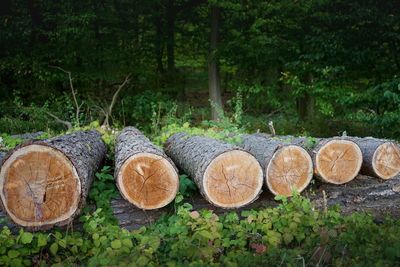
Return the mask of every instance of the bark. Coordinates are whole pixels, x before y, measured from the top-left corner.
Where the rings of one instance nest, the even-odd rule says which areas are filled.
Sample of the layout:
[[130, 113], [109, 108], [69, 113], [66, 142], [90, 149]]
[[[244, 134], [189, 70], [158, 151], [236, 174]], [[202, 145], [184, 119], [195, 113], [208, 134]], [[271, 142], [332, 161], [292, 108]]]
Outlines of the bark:
[[43, 135], [44, 133], [45, 135], [45, 132], [39, 131], [40, 132], [32, 133], [28, 133], [12, 135], [10, 136], [13, 138], [25, 140], [35, 139]]
[[[347, 137], [347, 139], [352, 141], [356, 143], [360, 148], [363, 154], [363, 162], [362, 167], [360, 172], [363, 174], [384, 179], [389, 179], [399, 174], [400, 170], [400, 150], [398, 145], [395, 141], [384, 139], [379, 139], [371, 137], [362, 138], [356, 137]], [[380, 172], [379, 160], [384, 162], [382, 162], [388, 170], [384, 173]], [[383, 149], [385, 145], [389, 150], [389, 152], [386, 148], [386, 151], [382, 151], [382, 154], [375, 156], [381, 146]]]
[[[262, 172], [261, 167], [253, 157], [238, 147], [209, 138], [197, 136], [189, 136], [183, 133], [179, 133], [170, 137], [165, 144], [165, 150], [167, 155], [177, 164], [178, 168], [191, 177], [197, 185], [201, 193], [210, 203], [226, 208], [234, 208], [238, 207], [233, 199], [232, 206], [219, 204], [215, 200], [215, 196], [210, 195], [205, 187], [205, 179], [215, 179], [206, 175], [209, 166], [212, 168], [222, 169], [222, 173], [219, 173], [218, 176], [224, 176], [225, 180], [223, 182], [228, 187], [229, 195], [231, 195], [231, 191], [230, 187], [235, 185], [229, 185], [235, 174], [226, 174], [232, 165], [240, 165], [240, 168], [236, 174], [236, 179], [240, 179], [240, 172], [246, 171], [246, 164], [252, 160], [255, 161], [254, 170], [260, 170], [260, 186], [254, 188], [254, 195], [249, 203], [254, 201], [261, 192], [262, 176]], [[223, 163], [219, 163], [217, 159], [218, 157], [231, 152], [235, 153], [235, 151], [240, 151], [244, 155], [237, 155], [244, 158], [242, 162], [234, 162], [233, 158], [228, 160]], [[248, 180], [259, 179], [257, 174], [248, 173]], [[215, 186], [219, 185], [219, 181], [215, 181]], [[244, 205], [248, 203], [243, 203], [239, 205]], [[221, 177], [215, 177], [217, 180]], [[229, 180], [226, 176], [230, 176]], [[250, 157], [248, 160], [246, 157]]]
[[[341, 208], [340, 213], [346, 215], [356, 212], [371, 212], [377, 221], [384, 220], [387, 215], [393, 216], [395, 218], [400, 218], [400, 181], [400, 177], [396, 177], [390, 180], [383, 182], [372, 177], [360, 175], [358, 177], [344, 186], [317, 183], [317, 187], [306, 189], [303, 193], [304, 196], [310, 198], [314, 206], [322, 212], [325, 208], [337, 205]], [[138, 229], [143, 226], [153, 223], [161, 217], [170, 214], [174, 214], [174, 209], [171, 207], [166, 207], [162, 209], [153, 211], [144, 211], [136, 208], [122, 198], [116, 198], [111, 203], [114, 215], [118, 220], [120, 226], [129, 230]], [[227, 213], [226, 209], [216, 207], [208, 202], [198, 194], [196, 194], [185, 200], [193, 206], [193, 210], [211, 210], [218, 215]], [[272, 195], [263, 193], [258, 200], [250, 204], [235, 211], [239, 214], [243, 210], [262, 209], [276, 207], [279, 203], [275, 201]]]
[[220, 82], [219, 66], [217, 56], [216, 58], [216, 53], [218, 42], [220, 15], [219, 7], [213, 5], [211, 8], [211, 34], [210, 43], [209, 66], [208, 74], [209, 76], [209, 92], [211, 104], [212, 105], [211, 110], [212, 120], [219, 120], [219, 115], [223, 112], [222, 105]]
[[[98, 169], [104, 158], [106, 153], [106, 147], [101, 138], [101, 135], [96, 131], [79, 131], [74, 133], [56, 137], [45, 140], [30, 140], [18, 146], [7, 154], [3, 160], [3, 164], [15, 153], [22, 149], [32, 145], [39, 145], [44, 147], [48, 147], [62, 153], [71, 163], [75, 169], [79, 178], [81, 187], [81, 192], [77, 208], [73, 214], [67, 219], [51, 224], [44, 222], [35, 226], [32, 226], [32, 230], [41, 230], [50, 228], [55, 225], [60, 226], [65, 225], [72, 221], [80, 212], [85, 205], [89, 190], [94, 178], [95, 173]], [[5, 203], [3, 199], [2, 200], [3, 207]], [[51, 167], [51, 163], [49, 163], [49, 168]], [[40, 186], [46, 185], [45, 183]]]
[[[150, 180], [155, 180], [152, 190], [166, 190], [171, 192], [162, 198], [168, 202], [159, 204], [163, 206], [171, 202], [176, 195], [179, 185], [179, 179], [177, 174], [177, 170], [172, 160], [159, 148], [152, 144], [150, 140], [137, 129], [133, 127], [126, 127], [119, 135], [116, 142], [115, 153], [115, 173], [114, 175], [117, 181], [117, 186], [121, 192], [127, 192], [122, 194], [123, 196], [137, 206], [143, 209], [149, 209], [158, 208], [161, 206], [155, 205], [158, 207], [149, 207], [148, 201], [143, 201], [142, 203], [138, 203], [133, 194], [129, 195], [121, 179], [130, 179], [129, 182], [134, 182], [132, 176], [139, 175], [137, 178], [140, 180], [140, 186], [144, 187], [147, 181], [146, 191]], [[127, 161], [140, 154], [142, 158], [132, 164], [134, 171], [128, 170], [125, 172], [122, 171], [124, 164], [129, 162]], [[150, 159], [151, 161], [149, 169], [145, 169], [148, 167], [137, 166], [140, 165], [147, 166], [148, 164], [149, 155], [156, 155], [155, 159]], [[162, 183], [167, 183], [168, 188], [161, 187]], [[154, 162], [163, 163], [159, 165], [153, 165]], [[144, 153], [149, 154], [147, 157]], [[135, 192], [138, 188], [134, 188]]]

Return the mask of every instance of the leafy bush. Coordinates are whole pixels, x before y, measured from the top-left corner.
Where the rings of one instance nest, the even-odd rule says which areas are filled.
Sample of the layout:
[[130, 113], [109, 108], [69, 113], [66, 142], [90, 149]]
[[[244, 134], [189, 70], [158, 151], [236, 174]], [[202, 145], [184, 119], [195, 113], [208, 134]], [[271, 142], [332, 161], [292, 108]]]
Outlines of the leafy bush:
[[208, 210], [196, 211], [188, 204], [179, 204], [176, 214], [162, 218], [153, 225], [130, 231], [120, 228], [100, 210], [81, 216], [84, 223], [82, 232], [65, 232], [56, 230], [50, 233], [30, 233], [22, 231], [14, 235], [5, 227], [0, 233], [0, 264], [5, 266], [48, 265], [55, 264], [59, 266], [76, 264], [89, 266], [114, 265], [156, 266], [160, 265], [177, 266], [226, 266], [283, 265], [290, 266], [319, 265], [366, 266], [377, 264], [383, 266], [397, 265], [400, 261], [400, 243], [398, 239], [400, 232], [400, 221], [388, 219], [377, 225], [370, 215], [358, 213], [348, 216], [342, 216], [337, 209], [330, 209], [325, 213], [315, 209], [308, 199], [296, 195], [289, 200], [284, 197], [276, 197], [281, 203], [275, 208], [265, 208], [258, 210], [243, 211], [240, 215], [234, 212], [219, 216]]

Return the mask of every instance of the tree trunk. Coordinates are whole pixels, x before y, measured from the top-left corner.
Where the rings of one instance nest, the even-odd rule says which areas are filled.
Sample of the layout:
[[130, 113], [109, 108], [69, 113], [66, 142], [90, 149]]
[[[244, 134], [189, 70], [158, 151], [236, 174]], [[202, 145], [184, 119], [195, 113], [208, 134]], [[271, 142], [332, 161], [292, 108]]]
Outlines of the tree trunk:
[[43, 43], [47, 42], [47, 37], [41, 32], [43, 25], [43, 17], [40, 8], [40, 2], [33, 0], [27, 0], [27, 6], [31, 19], [32, 26], [31, 29], [31, 45], [32, 45], [37, 41]]
[[2, 204], [7, 213], [16, 224], [35, 230], [41, 230], [48, 229], [55, 225], [60, 226], [65, 225], [72, 221], [75, 216], [79, 214], [85, 203], [94, 175], [106, 155], [106, 147], [97, 131], [81, 131], [75, 133], [53, 138], [46, 140], [31, 140], [17, 147], [6, 155], [0, 173], [0, 194]]
[[313, 168], [312, 159], [305, 149], [299, 146], [284, 142], [277, 139], [267, 138], [258, 134], [253, 135], [245, 135], [241, 136], [242, 141], [241, 146], [256, 157], [263, 169], [265, 174], [266, 183], [270, 191], [275, 195], [280, 195], [291, 196], [294, 189], [301, 193], [308, 185], [311, 181], [313, 174]]
[[119, 135], [117, 139], [115, 151], [115, 176], [117, 184], [122, 196], [131, 203], [141, 209], [149, 210], [163, 207], [170, 203], [175, 197], [179, 188], [179, 179], [176, 167], [172, 161], [167, 157], [163, 151], [151, 143], [149, 139], [143, 135], [140, 131], [133, 127], [126, 127]]
[[219, 120], [220, 115], [223, 111], [220, 84], [220, 78], [219, 71], [218, 60], [215, 54], [217, 49], [218, 41], [218, 36], [220, 16], [219, 7], [214, 5], [211, 8], [211, 34], [210, 43], [209, 66], [208, 74], [209, 76], [209, 92], [211, 104], [211, 116], [212, 120]]
[[212, 204], [223, 208], [237, 208], [248, 204], [254, 201], [258, 197], [261, 192], [263, 177], [261, 166], [253, 156], [237, 147], [223, 142], [208, 138], [196, 136], [190, 137], [183, 133], [179, 133], [170, 137], [166, 143], [165, 148], [166, 154], [170, 156], [181, 170], [192, 178], [195, 182], [200, 190], [201, 194]]
[[367, 175], [377, 177], [384, 179], [390, 179], [394, 177], [400, 173], [400, 149], [397, 143], [388, 140], [380, 139], [369, 137], [364, 138], [352, 137], [347, 137], [347, 139], [352, 141], [356, 143], [360, 148], [362, 152], [363, 156], [363, 163], [361, 169], [361, 173]]
[[174, 73], [175, 69], [175, 59], [174, 55], [175, 41], [174, 35], [175, 33], [175, 18], [176, 14], [175, 5], [175, 1], [173, 0], [168, 0], [167, 3], [166, 11], [167, 29], [167, 64], [168, 72], [170, 73]]
[[155, 19], [156, 34], [155, 39], [155, 53], [156, 57], [157, 69], [158, 73], [164, 73], [164, 68], [162, 59], [163, 57], [164, 48], [163, 43], [163, 39], [162, 20], [161, 16], [157, 15], [157, 17]]
[[355, 143], [345, 138], [347, 137], [337, 137], [321, 139], [315, 139], [316, 144], [311, 146], [308, 138], [301, 137], [299, 138], [294, 138], [291, 142], [293, 143], [309, 149], [314, 165], [314, 174], [324, 182], [335, 184], [344, 184], [354, 179], [360, 171], [362, 163], [362, 153], [359, 146]]

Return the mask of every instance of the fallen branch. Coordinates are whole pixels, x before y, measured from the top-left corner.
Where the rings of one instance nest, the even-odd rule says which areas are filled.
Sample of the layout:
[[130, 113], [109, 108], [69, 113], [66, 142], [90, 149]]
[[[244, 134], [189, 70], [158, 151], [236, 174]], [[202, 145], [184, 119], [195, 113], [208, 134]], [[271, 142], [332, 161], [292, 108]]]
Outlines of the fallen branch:
[[72, 122], [66, 121], [61, 119], [55, 115], [49, 112], [46, 112], [49, 116], [55, 119], [55, 121], [66, 126], [68, 130], [72, 129], [73, 127], [71, 123]]
[[72, 76], [71, 72], [64, 69], [58, 66], [49, 66], [51, 67], [59, 70], [67, 74], [69, 79], [70, 88], [72, 93], [72, 95], [76, 110], [75, 115], [76, 122], [78, 127], [79, 127], [80, 123], [79, 117], [81, 108], [84, 103], [78, 104], [77, 97], [77, 92], [74, 87], [73, 85]]
[[110, 128], [109, 121], [110, 116], [111, 118], [113, 108], [116, 102], [116, 100], [122, 88], [126, 86], [130, 81], [131, 74], [127, 75], [124, 81], [119, 85], [117, 89], [113, 95], [111, 102], [106, 111], [103, 109], [102, 109], [105, 116], [104, 123], [103, 121], [102, 127], [106, 128]]

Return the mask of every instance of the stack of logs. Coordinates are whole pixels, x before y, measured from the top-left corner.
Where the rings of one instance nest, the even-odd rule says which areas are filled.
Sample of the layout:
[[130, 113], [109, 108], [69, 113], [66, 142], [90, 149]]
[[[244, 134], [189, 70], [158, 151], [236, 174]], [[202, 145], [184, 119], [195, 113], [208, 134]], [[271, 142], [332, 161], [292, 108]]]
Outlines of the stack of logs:
[[[127, 127], [118, 136], [115, 147], [115, 178], [118, 189], [125, 200], [142, 210], [152, 210], [164, 207], [173, 201], [179, 189], [178, 169], [193, 179], [203, 197], [215, 207], [224, 209], [244, 207], [255, 201], [261, 193], [264, 184], [273, 195], [291, 196], [294, 191], [301, 192], [308, 186], [314, 176], [326, 183], [337, 185], [348, 183], [356, 177], [359, 173], [387, 180], [399, 174], [400, 170], [400, 149], [396, 142], [373, 138], [339, 137], [323, 139], [298, 138], [290, 136], [270, 136], [262, 134], [242, 135], [240, 142], [237, 146], [206, 137], [192, 136], [182, 133], [172, 135], [167, 141], [163, 150], [156, 146], [136, 128]], [[80, 131], [46, 140], [29, 140], [6, 154], [0, 153], [1, 170], [0, 175], [0, 196], [3, 209], [17, 225], [33, 230], [41, 230], [68, 224], [79, 214], [85, 203], [95, 173], [101, 165], [106, 153], [106, 147], [97, 131]]]

